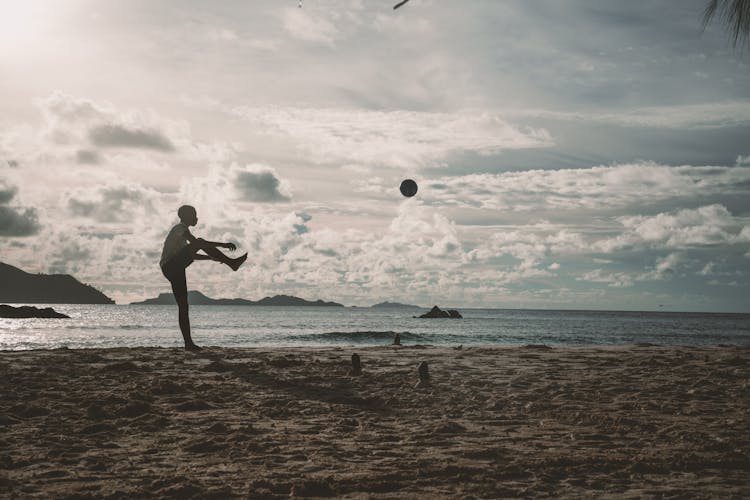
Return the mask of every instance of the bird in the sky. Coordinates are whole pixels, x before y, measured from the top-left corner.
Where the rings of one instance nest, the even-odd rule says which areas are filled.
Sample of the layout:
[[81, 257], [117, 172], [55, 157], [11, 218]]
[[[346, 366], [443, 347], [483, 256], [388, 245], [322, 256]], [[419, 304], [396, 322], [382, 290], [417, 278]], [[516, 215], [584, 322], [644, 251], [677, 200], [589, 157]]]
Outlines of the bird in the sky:
[[[410, 0], [402, 0], [402, 1], [395, 5], [394, 5], [393, 9], [395, 10], [407, 3]], [[299, 0], [298, 5], [299, 8], [302, 8], [302, 0]]]

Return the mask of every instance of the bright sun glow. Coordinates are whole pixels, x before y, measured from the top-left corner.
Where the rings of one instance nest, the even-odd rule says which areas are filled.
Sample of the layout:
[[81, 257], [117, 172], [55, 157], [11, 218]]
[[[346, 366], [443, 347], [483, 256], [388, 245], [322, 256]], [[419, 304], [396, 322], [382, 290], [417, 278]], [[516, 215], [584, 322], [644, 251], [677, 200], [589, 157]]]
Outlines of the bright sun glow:
[[28, 52], [30, 44], [37, 42], [49, 17], [48, 10], [54, 6], [54, 2], [0, 0], [0, 53], [17, 53]]

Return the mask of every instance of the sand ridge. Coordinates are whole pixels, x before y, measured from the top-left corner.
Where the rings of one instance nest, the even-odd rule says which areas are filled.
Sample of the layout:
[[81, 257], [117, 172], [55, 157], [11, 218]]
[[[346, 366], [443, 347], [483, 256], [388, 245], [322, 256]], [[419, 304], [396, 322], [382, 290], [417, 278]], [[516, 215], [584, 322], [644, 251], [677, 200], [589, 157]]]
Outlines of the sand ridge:
[[[168, 348], [101, 349], [0, 352], [0, 493], [4, 496], [76, 497], [285, 498], [294, 497], [391, 498], [495, 498], [529, 496], [582, 497], [701, 496], [750, 496], [750, 349], [744, 347], [665, 347], [645, 345], [621, 347], [549, 348], [542, 346], [512, 347], [443, 347], [209, 348], [195, 354]], [[416, 387], [418, 363], [429, 363], [430, 383]], [[349, 376], [350, 356], [356, 352], [361, 356], [363, 376]]]

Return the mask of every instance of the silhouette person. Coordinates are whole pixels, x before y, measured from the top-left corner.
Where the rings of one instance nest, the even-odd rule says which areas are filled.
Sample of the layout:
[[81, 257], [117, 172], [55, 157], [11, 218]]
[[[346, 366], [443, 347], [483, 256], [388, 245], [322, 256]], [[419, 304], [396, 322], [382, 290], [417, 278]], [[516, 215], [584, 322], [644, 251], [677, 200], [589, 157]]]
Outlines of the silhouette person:
[[185, 270], [195, 260], [212, 260], [225, 264], [235, 271], [247, 260], [247, 253], [237, 258], [230, 258], [217, 248], [222, 247], [234, 252], [236, 246], [232, 243], [223, 243], [207, 241], [201, 238], [197, 238], [189, 231], [189, 226], [196, 226], [198, 219], [195, 207], [184, 205], [177, 210], [180, 222], [171, 229], [165, 240], [160, 261], [160, 266], [164, 275], [170, 282], [178, 307], [178, 317], [180, 329], [184, 339], [186, 350], [197, 350], [201, 349], [192, 341], [189, 318], [187, 286]]

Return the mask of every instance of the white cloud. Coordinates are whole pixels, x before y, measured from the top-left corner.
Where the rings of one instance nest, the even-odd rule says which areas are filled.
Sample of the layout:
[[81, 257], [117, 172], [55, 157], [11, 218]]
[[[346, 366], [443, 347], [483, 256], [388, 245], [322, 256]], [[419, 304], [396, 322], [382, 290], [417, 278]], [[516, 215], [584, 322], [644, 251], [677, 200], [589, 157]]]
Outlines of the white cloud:
[[99, 186], [93, 189], [89, 188], [76, 189], [63, 195], [64, 204], [72, 215], [87, 218], [102, 223], [130, 222], [139, 215], [148, 218], [156, 209], [155, 204], [160, 195], [156, 192], [138, 185], [118, 184], [120, 185]]
[[372, 27], [379, 33], [392, 36], [395, 35], [400, 35], [411, 38], [416, 36], [423, 37], [431, 36], [435, 34], [435, 24], [428, 18], [417, 15], [407, 16], [392, 15], [392, 13], [384, 13], [380, 12], [376, 14], [372, 23]]
[[95, 165], [100, 163], [101, 159], [99, 153], [96, 151], [82, 149], [77, 151], [75, 156], [77, 164], [82, 164]]
[[285, 8], [283, 14], [283, 25], [285, 30], [292, 36], [301, 40], [319, 43], [324, 45], [333, 46], [335, 42], [341, 35], [341, 33], [334, 24], [324, 17], [320, 12], [310, 8], [301, 9], [297, 8]]
[[559, 256], [568, 254], [577, 254], [587, 249], [587, 244], [582, 235], [565, 228], [561, 228], [545, 223], [529, 224], [521, 229], [511, 229], [501, 230], [484, 236], [476, 248], [468, 252], [466, 257], [468, 261], [476, 260], [480, 262], [508, 255], [521, 261], [519, 267], [524, 268], [534, 268], [541, 259], [552, 256]]
[[665, 257], [657, 259], [655, 265], [652, 269], [637, 276], [636, 280], [641, 281], [657, 281], [671, 278], [674, 274], [676, 269], [684, 259], [679, 253], [671, 253]]
[[215, 27], [207, 31], [207, 37], [211, 40], [219, 42], [235, 42], [239, 40], [239, 37], [235, 31], [231, 29], [224, 27]]
[[242, 201], [259, 202], [288, 202], [291, 198], [290, 188], [288, 182], [280, 180], [276, 172], [273, 168], [262, 165], [251, 165], [241, 168], [235, 165], [231, 168], [235, 190], [239, 193], [239, 197]]
[[137, 147], [141, 145], [169, 150], [171, 145], [183, 139], [188, 131], [187, 123], [167, 120], [161, 117], [154, 110], [118, 109], [110, 102], [96, 102], [90, 99], [80, 98], [59, 92], [55, 92], [45, 98], [39, 99], [35, 102], [45, 118], [45, 127], [41, 133], [57, 144], [73, 144], [82, 148], [90, 140], [95, 146], [100, 141], [106, 146], [115, 145]]
[[750, 196], [750, 169], [730, 167], [705, 167], [687, 166], [673, 167], [651, 163], [640, 163], [572, 169], [548, 170], [533, 170], [495, 174], [477, 174], [441, 178], [424, 183], [420, 195], [434, 203], [513, 212], [570, 209], [608, 209], [628, 207], [640, 207], [644, 204], [682, 198], [686, 199], [714, 195], [726, 196], [736, 193]]
[[646, 127], [676, 129], [710, 129], [750, 125], [750, 101], [743, 100], [731, 101], [716, 102], [707, 104], [694, 104], [675, 106], [658, 106], [637, 108], [618, 112], [565, 112], [541, 110], [532, 110], [514, 111], [510, 115], [569, 121], [594, 122], [632, 127]]
[[254, 124], [259, 133], [284, 137], [292, 140], [294, 145], [309, 155], [309, 160], [325, 164], [340, 162], [410, 168], [441, 165], [448, 153], [467, 151], [490, 155], [505, 150], [546, 147], [553, 143], [547, 130], [516, 127], [498, 116], [483, 112], [433, 113], [410, 111], [371, 111], [338, 109], [266, 108], [238, 107], [229, 112]]
[[107, 169], [138, 179], [147, 178], [159, 184], [171, 182], [174, 187], [178, 184], [164, 175], [162, 180], [156, 174], [169, 168], [164, 159], [183, 166], [205, 161], [229, 161], [237, 155], [237, 144], [223, 142], [203, 142], [193, 139], [187, 122], [168, 119], [149, 109], [121, 109], [108, 102], [80, 98], [59, 92], [55, 92], [45, 98], [37, 99], [35, 103], [42, 116], [42, 125], [16, 124], [0, 130], [0, 153], [25, 169], [46, 171], [51, 167], [96, 166], [91, 172]]
[[274, 168], [267, 165], [257, 164], [241, 165], [234, 163], [229, 165], [213, 164], [204, 176], [189, 177], [182, 180], [179, 195], [182, 202], [201, 207], [221, 218], [230, 218], [235, 206], [240, 202], [266, 203], [271, 202], [287, 202], [291, 200], [292, 192], [291, 182], [280, 177]]
[[750, 241], [750, 231], [743, 227], [740, 219], [733, 216], [724, 206], [716, 204], [692, 209], [685, 209], [670, 213], [661, 213], [654, 216], [629, 216], [617, 218], [624, 228], [623, 233], [614, 238], [598, 241], [595, 246], [602, 251], [609, 252], [619, 249], [638, 247], [671, 248], [680, 249], [698, 246], [726, 245]]
[[151, 149], [163, 152], [174, 152], [174, 144], [158, 130], [150, 129], [139, 129], [129, 128], [121, 125], [107, 124], [93, 126], [89, 131], [88, 135], [89, 139], [94, 146], [105, 148], [136, 148]]
[[626, 273], [622, 272], [609, 273], [604, 271], [601, 269], [595, 269], [577, 278], [577, 281], [585, 281], [599, 283], [606, 283], [608, 286], [618, 288], [632, 287], [634, 284], [634, 279]]
[[704, 276], [710, 276], [714, 274], [715, 273], [716, 263], [714, 262], [708, 262], [698, 273], [699, 275]]

